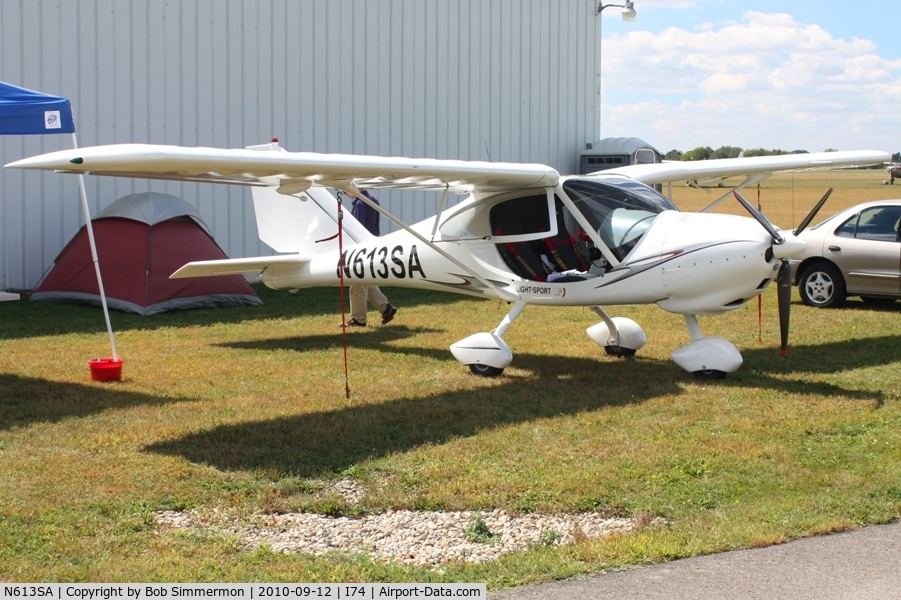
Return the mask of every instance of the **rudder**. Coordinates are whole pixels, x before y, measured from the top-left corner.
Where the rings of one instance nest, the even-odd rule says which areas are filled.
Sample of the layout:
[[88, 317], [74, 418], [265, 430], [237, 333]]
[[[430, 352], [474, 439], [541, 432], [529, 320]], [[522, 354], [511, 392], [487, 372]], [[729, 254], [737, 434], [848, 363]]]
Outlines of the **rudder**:
[[[278, 187], [252, 187], [252, 194], [259, 238], [279, 253], [295, 253], [310, 256], [337, 249], [338, 217], [338, 201], [328, 190], [318, 187], [311, 187], [305, 191], [291, 195], [285, 195], [278, 192]], [[371, 234], [351, 215], [349, 210], [344, 210], [342, 225], [346, 243], [358, 243], [370, 238]], [[276, 141], [269, 144], [248, 147], [248, 149], [264, 151], [285, 151]]]

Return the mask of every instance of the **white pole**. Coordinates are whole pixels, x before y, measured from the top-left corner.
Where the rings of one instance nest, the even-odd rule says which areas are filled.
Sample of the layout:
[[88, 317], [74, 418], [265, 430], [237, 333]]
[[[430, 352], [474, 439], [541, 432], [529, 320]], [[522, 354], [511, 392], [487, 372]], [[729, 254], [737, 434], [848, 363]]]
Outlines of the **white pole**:
[[[82, 203], [82, 208], [85, 216], [86, 226], [94, 267], [98, 284], [102, 307], [106, 323], [113, 359], [118, 360], [117, 352], [103, 285], [89, 210], [86, 193], [83, 174], [78, 174], [78, 178]], [[76, 136], [74, 132], [72, 133], [73, 147], [78, 148]]]

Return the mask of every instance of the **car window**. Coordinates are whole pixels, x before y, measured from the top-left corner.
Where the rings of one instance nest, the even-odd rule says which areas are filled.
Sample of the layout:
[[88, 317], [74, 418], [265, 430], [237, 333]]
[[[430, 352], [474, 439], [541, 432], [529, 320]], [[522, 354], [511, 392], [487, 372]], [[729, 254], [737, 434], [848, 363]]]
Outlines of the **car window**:
[[859, 216], [859, 212], [849, 219], [836, 229], [835, 235], [841, 237], [855, 237], [856, 230]]
[[835, 230], [835, 235], [842, 237], [850, 237], [878, 241], [898, 241], [899, 223], [901, 219], [901, 206], [883, 206], [868, 208], [853, 216]]

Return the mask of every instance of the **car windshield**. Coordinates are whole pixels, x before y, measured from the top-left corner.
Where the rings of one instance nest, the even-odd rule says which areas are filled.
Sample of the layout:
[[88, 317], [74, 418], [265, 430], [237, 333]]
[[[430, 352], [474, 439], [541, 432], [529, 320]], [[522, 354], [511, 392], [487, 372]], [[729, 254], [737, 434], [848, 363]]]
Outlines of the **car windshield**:
[[[621, 261], [638, 242], [650, 226], [658, 214], [667, 210], [678, 210], [670, 201], [650, 187], [632, 180], [601, 181], [589, 179], [570, 179], [563, 183], [564, 191], [573, 201], [617, 259]], [[567, 229], [571, 228], [571, 224], [567, 222]]]
[[838, 217], [840, 213], [839, 214], [835, 214], [828, 217], [814, 225], [811, 226], [807, 229], [812, 230], [817, 230]]

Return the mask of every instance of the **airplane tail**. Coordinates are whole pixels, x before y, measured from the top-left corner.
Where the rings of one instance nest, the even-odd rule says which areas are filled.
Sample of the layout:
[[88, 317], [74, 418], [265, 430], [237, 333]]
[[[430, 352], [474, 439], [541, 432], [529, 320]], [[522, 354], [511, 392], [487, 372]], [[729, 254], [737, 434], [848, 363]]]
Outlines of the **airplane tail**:
[[[277, 252], [306, 254], [310, 256], [337, 249], [337, 240], [330, 239], [338, 233], [338, 201], [326, 188], [312, 187], [298, 194], [286, 195], [279, 193], [277, 187], [253, 187], [252, 192], [259, 238]], [[374, 237], [345, 209], [342, 225], [345, 242], [355, 244]], [[254, 150], [286, 152], [276, 141], [269, 144], [247, 147]]]
[[[310, 261], [314, 256], [339, 249], [338, 232], [338, 199], [322, 187], [311, 187], [297, 194], [286, 195], [279, 192], [276, 186], [266, 187], [252, 187], [252, 194], [259, 238], [279, 254], [270, 256], [190, 262], [169, 277], [174, 278], [199, 277], [247, 273], [258, 273], [269, 270], [272, 274], [304, 265]], [[353, 245], [375, 237], [345, 209], [341, 223], [344, 245]], [[252, 150], [286, 152], [277, 142], [247, 148]]]

